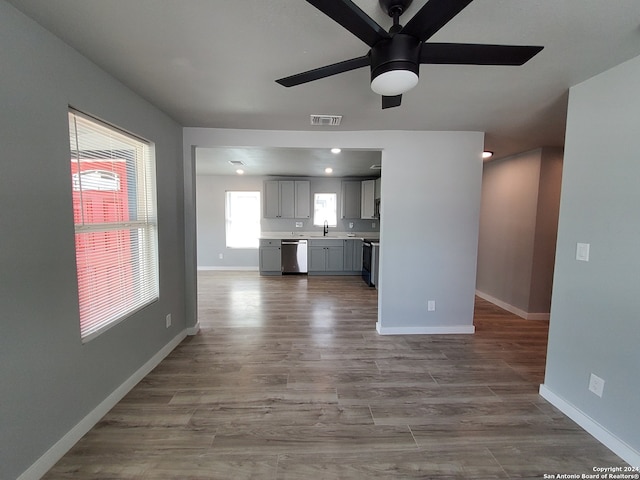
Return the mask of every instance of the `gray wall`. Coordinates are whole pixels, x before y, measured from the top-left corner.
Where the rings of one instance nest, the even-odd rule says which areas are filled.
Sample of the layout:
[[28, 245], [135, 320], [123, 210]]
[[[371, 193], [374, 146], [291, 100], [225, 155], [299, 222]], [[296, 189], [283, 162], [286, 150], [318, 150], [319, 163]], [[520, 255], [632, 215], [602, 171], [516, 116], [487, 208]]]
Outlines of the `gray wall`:
[[[640, 120], [640, 56], [571, 88], [570, 93], [563, 173], [562, 191], [546, 374], [544, 386], [624, 442], [636, 452], [636, 466], [640, 466], [640, 417], [637, 412], [640, 395], [640, 323], [638, 319], [640, 310], [640, 257], [637, 252], [640, 235], [640, 187], [640, 136], [637, 131]], [[587, 390], [591, 372], [605, 379], [604, 396], [600, 398]], [[576, 242], [590, 243], [590, 262], [576, 261]]]
[[511, 310], [522, 315], [533, 313], [549, 313], [550, 308], [562, 165], [562, 150], [555, 148], [542, 148], [490, 162], [485, 163], [483, 170], [482, 194], [478, 254], [477, 291], [484, 296], [488, 296], [501, 302]]
[[[196, 179], [197, 213], [197, 260], [199, 268], [258, 268], [258, 249], [227, 249], [225, 233], [225, 192], [230, 190], [247, 191], [263, 191], [263, 182], [268, 179], [280, 179], [285, 177], [198, 175]], [[261, 231], [266, 232], [322, 232], [322, 227], [313, 226], [313, 217], [309, 219], [261, 219]], [[312, 203], [314, 193], [336, 193], [338, 197], [338, 217], [340, 216], [340, 195], [342, 178], [305, 177], [304, 180], [310, 181], [310, 199]], [[337, 227], [331, 227], [329, 232], [379, 232], [379, 221], [359, 219], [344, 220], [339, 218]], [[303, 227], [296, 227], [296, 222], [303, 222]], [[350, 221], [354, 224], [353, 229], [348, 228]], [[219, 253], [223, 253], [223, 259], [219, 259]], [[371, 226], [374, 222], [376, 227]]]
[[[258, 249], [226, 249], [225, 217], [225, 192], [229, 190], [248, 191], [261, 191], [263, 187], [263, 178], [256, 176], [225, 176], [197, 175], [196, 180], [197, 242], [197, 268], [215, 267], [242, 268], [258, 268]], [[218, 258], [219, 253], [223, 253], [223, 259]]]
[[[383, 171], [381, 188], [384, 196], [380, 229], [381, 244], [378, 329], [384, 333], [471, 332], [475, 289], [478, 227], [482, 165], [483, 134], [479, 132], [421, 132], [387, 131], [382, 132], [278, 131], [184, 128], [184, 163], [193, 163], [193, 146], [205, 147], [236, 146], [324, 148], [335, 147], [381, 150]], [[196, 303], [196, 285], [193, 278], [187, 278], [188, 302]], [[188, 242], [195, 242], [196, 222], [187, 225]], [[436, 312], [427, 312], [427, 299], [437, 300]]]
[[[183, 202], [181, 159], [181, 127], [5, 2], [0, 0], [0, 144], [2, 148], [0, 166], [0, 308], [2, 314], [0, 342], [0, 383], [2, 391], [0, 403], [0, 479], [15, 479], [120, 385], [185, 328]], [[84, 345], [80, 341], [71, 190], [67, 109], [69, 104], [149, 139], [156, 144], [158, 192], [160, 276], [160, 300]], [[173, 313], [173, 327], [166, 329], [164, 323], [166, 313]]]
[[559, 148], [550, 148], [544, 147], [542, 151], [538, 192], [538, 200], [531, 275], [531, 283], [528, 307], [528, 312], [550, 312], [558, 225], [563, 162], [563, 151]]

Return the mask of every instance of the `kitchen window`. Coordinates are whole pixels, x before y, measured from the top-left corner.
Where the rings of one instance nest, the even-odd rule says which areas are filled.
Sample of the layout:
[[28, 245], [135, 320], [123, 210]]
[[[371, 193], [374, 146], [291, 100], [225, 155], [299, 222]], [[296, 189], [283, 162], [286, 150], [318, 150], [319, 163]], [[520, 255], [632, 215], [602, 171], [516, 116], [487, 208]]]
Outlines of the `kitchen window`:
[[260, 223], [261, 210], [260, 207], [260, 191], [227, 191], [225, 205], [226, 243], [226, 248], [258, 248], [261, 228]]
[[75, 234], [75, 243], [81, 337], [84, 343], [159, 298], [155, 169], [154, 146], [150, 143], [74, 110], [69, 110], [71, 180]]
[[326, 221], [330, 227], [337, 227], [337, 193], [316, 193], [314, 196], [314, 218], [313, 222], [314, 226], [324, 226], [325, 222]]

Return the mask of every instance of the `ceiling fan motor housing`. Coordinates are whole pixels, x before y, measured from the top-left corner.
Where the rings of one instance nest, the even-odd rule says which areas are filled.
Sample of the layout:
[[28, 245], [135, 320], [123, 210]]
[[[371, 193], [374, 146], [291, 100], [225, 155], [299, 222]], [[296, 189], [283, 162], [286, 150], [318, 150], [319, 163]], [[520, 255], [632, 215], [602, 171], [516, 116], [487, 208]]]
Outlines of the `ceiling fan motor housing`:
[[399, 33], [388, 39], [381, 40], [372, 47], [370, 51], [371, 73], [371, 81], [381, 74], [394, 70], [407, 70], [419, 75], [419, 70], [420, 48], [421, 44], [420, 40], [413, 36]]
[[380, 8], [391, 17], [395, 15], [400, 16], [409, 7], [413, 0], [379, 0]]

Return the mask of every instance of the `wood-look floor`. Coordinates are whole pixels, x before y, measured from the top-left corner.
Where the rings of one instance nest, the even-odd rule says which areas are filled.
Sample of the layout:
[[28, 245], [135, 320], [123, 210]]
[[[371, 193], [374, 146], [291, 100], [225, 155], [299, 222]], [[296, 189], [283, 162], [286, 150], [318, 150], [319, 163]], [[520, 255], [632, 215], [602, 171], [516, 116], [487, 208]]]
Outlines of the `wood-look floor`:
[[536, 394], [543, 380], [548, 322], [523, 320], [477, 298], [474, 335], [380, 336], [376, 333], [377, 292], [355, 277], [260, 277], [257, 273], [207, 272], [199, 275], [199, 315], [202, 332], [186, 339], [83, 438], [44, 478], [51, 479], [330, 479], [543, 478], [544, 473], [592, 474], [592, 467], [626, 464]]

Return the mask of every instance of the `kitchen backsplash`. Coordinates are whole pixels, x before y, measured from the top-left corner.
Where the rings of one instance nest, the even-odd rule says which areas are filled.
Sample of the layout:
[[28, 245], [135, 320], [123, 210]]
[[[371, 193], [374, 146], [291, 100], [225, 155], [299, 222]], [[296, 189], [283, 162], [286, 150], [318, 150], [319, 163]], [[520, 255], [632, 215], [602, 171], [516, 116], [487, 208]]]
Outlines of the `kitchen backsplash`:
[[[298, 232], [302, 233], [317, 232], [323, 232], [323, 226], [313, 226], [313, 219], [277, 219], [261, 218], [261, 232]], [[335, 233], [350, 233], [379, 232], [379, 219], [338, 219], [336, 227], [329, 227], [330, 232]], [[298, 228], [297, 224], [303, 225]], [[352, 223], [353, 227], [349, 228]]]

